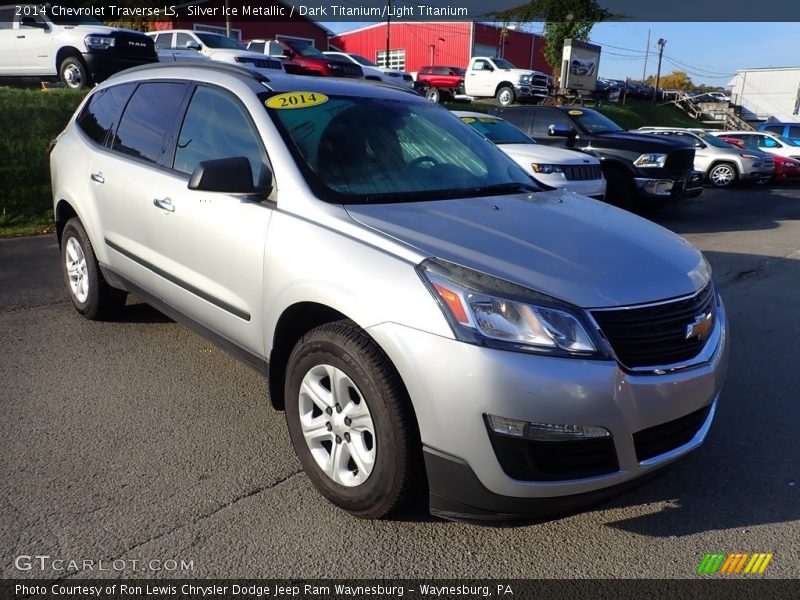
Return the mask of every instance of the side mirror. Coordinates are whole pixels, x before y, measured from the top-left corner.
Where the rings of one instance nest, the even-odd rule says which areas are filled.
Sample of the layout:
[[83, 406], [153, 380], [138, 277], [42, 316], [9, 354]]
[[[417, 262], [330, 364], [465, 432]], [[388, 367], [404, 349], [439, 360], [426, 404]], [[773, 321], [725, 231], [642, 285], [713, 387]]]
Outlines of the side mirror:
[[185, 45], [185, 48], [189, 50], [200, 51], [202, 48], [200, 44], [194, 41], [187, 41]]
[[696, 148], [705, 149], [707, 146], [704, 142], [698, 141], [694, 144]]
[[558, 137], [565, 137], [571, 139], [577, 138], [577, 132], [573, 128], [563, 124], [551, 124], [548, 128], [548, 135]]
[[488, 72], [493, 72], [495, 68], [488, 64], [484, 64], [483, 70], [490, 71]]
[[282, 55], [288, 58], [293, 58], [295, 54], [292, 50], [287, 48], [282, 51]]
[[39, 21], [32, 17], [22, 17], [19, 24], [23, 27], [39, 28], [45, 31], [49, 31], [50, 27], [46, 23]]
[[273, 175], [271, 171], [265, 164], [262, 167], [258, 182], [254, 187], [252, 170], [249, 159], [243, 157], [235, 157], [199, 162], [190, 178], [187, 188], [191, 190], [235, 194], [262, 194], [267, 195], [272, 192], [273, 182]]

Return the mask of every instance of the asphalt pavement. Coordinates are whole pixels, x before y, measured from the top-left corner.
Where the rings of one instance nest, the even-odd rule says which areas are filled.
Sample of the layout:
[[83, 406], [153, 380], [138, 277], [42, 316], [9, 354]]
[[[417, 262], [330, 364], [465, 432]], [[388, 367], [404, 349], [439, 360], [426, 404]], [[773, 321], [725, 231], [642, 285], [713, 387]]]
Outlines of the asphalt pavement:
[[[800, 359], [800, 188], [706, 190], [701, 197], [664, 207], [649, 217], [687, 238], [705, 252], [730, 312], [732, 344], [730, 373], [707, 444], [659, 478], [596, 509], [545, 523], [500, 527], [447, 522], [421, 514], [385, 522], [360, 521], [328, 504], [312, 487], [293, 454], [283, 415], [268, 406], [265, 380], [212, 345], [133, 298], [120, 318], [113, 322], [88, 322], [76, 314], [63, 291], [55, 236], [0, 241], [0, 577], [153, 576], [211, 577], [670, 578], [696, 577], [695, 569], [706, 552], [766, 552], [775, 554], [763, 577], [800, 577]], [[83, 575], [52, 559], [82, 561]], [[35, 561], [23, 557], [49, 555], [43, 572]]]

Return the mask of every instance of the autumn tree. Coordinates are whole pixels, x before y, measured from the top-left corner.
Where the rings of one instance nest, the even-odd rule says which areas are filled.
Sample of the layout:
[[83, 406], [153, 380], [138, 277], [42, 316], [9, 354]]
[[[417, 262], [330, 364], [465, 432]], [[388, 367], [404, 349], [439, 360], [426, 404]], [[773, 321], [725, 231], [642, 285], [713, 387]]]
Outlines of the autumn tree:
[[500, 12], [494, 13], [495, 19], [506, 22], [527, 22], [544, 21], [544, 36], [546, 40], [544, 56], [556, 75], [560, 74], [564, 40], [570, 38], [587, 42], [591, 31], [596, 22], [614, 19], [619, 17], [598, 5], [597, 0], [532, 0], [526, 4]]
[[[695, 88], [695, 86], [686, 72], [682, 71], [674, 71], [666, 75], [662, 75], [658, 86], [663, 89], [673, 89], [690, 90]], [[655, 85], [655, 77], [651, 76], [646, 79], [646, 84], [653, 86]]]

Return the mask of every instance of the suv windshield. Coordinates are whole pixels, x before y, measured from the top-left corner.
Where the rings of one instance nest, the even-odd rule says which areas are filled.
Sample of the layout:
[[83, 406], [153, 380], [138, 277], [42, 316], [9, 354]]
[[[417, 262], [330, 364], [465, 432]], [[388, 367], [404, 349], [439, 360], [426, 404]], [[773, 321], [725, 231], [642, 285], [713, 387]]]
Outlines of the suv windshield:
[[706, 132], [701, 132], [694, 134], [698, 137], [705, 143], [711, 146], [722, 148], [730, 148], [731, 145]]
[[219, 34], [203, 33], [194, 33], [204, 44], [210, 48], [223, 49], [246, 50], [245, 46], [233, 39]]
[[503, 120], [492, 117], [481, 117], [465, 116], [460, 118], [463, 122], [469, 125], [496, 144], [531, 144], [535, 143], [532, 139], [527, 136], [520, 130], [507, 122]]
[[371, 61], [362, 56], [355, 54], [348, 54], [351, 58], [361, 65], [364, 66], [376, 67], [377, 65]]
[[583, 129], [591, 134], [612, 133], [621, 132], [625, 130], [610, 119], [598, 112], [588, 109], [571, 109], [566, 111], [579, 125]]
[[530, 176], [498, 149], [447, 111], [432, 103], [347, 96], [325, 96], [319, 93], [297, 92], [277, 95], [262, 94], [261, 98], [309, 184], [318, 196], [327, 201], [346, 204], [353, 203], [418, 201], [506, 194], [540, 190]]
[[[331, 58], [322, 53], [319, 49], [311, 45], [292, 45], [287, 43], [291, 50], [304, 57], [328, 59]], [[337, 57], [337, 60], [344, 60], [342, 59]]]

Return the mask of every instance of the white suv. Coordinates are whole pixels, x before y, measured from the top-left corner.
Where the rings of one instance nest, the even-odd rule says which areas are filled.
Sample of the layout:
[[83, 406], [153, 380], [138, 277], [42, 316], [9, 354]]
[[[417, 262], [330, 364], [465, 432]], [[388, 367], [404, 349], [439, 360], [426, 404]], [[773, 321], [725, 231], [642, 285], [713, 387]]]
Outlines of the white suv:
[[63, 14], [64, 7], [39, 4], [17, 4], [0, 7], [0, 77], [33, 77], [44, 78], [57, 77], [69, 88], [78, 89], [103, 80], [112, 74], [124, 69], [158, 61], [152, 41], [144, 35], [135, 31], [108, 27], [91, 17], [78, 17]]
[[280, 60], [249, 51], [247, 48], [234, 39], [220, 34], [187, 30], [160, 30], [146, 34], [154, 40], [160, 61], [165, 62], [192, 60], [212, 60], [236, 64], [257, 70], [261, 70], [269, 72], [284, 71], [283, 65]]

